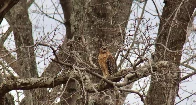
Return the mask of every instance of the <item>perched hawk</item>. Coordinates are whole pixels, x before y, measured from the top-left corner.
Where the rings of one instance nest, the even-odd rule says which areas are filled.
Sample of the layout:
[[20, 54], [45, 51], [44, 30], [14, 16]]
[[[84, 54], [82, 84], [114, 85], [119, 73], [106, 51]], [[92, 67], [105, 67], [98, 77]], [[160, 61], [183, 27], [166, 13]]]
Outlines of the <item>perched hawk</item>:
[[108, 77], [108, 76], [113, 74], [117, 72], [117, 66], [115, 60], [112, 55], [107, 48], [108, 47], [102, 46], [100, 49], [98, 58], [98, 62], [103, 74], [103, 75], [105, 78]]

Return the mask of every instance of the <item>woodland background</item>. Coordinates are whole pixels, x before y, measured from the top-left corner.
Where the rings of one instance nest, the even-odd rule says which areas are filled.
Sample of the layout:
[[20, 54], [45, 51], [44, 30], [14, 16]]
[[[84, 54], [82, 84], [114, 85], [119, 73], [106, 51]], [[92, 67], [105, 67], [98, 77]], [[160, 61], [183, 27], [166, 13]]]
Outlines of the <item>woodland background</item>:
[[[0, 0], [0, 58], [1, 71], [0, 78], [0, 105], [72, 105], [133, 105], [190, 105], [196, 103], [195, 97], [196, 91], [195, 87], [196, 83], [196, 68], [195, 59], [196, 55], [195, 30], [194, 24], [196, 0], [101, 0], [8, 0]], [[110, 51], [116, 58], [119, 72], [106, 79], [102, 77], [102, 74], [97, 62], [97, 56], [102, 42], [106, 43]]]

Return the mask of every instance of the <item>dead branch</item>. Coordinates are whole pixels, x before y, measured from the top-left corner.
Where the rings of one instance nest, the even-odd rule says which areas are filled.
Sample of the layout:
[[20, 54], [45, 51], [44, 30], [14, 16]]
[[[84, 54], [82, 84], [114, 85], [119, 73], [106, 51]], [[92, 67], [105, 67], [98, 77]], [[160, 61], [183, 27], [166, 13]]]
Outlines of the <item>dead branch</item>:
[[[52, 88], [58, 85], [67, 83], [68, 79], [75, 80], [75, 79], [79, 81], [81, 80], [79, 73], [78, 73], [75, 71], [74, 73], [70, 72], [65, 73], [58, 76], [52, 77], [31, 78], [19, 79], [13, 80], [9, 80], [5, 83], [2, 83], [0, 86], [0, 99], [8, 92], [12, 90], [28, 90], [38, 88]], [[144, 77], [148, 76], [151, 74], [150, 69], [153, 68], [153, 70], [151, 71], [155, 72], [157, 68], [158, 68], [171, 65], [171, 63], [167, 61], [160, 61], [155, 64], [151, 65], [144, 65], [146, 66], [136, 68], [137, 70], [133, 72], [133, 70], [132, 68], [121, 70], [116, 74], [114, 75], [119, 78], [123, 78], [125, 79], [121, 82], [112, 82], [112, 77], [107, 79], [96, 73], [92, 72], [94, 70], [92, 69], [81, 69], [81, 71], [85, 71], [97, 77], [102, 79], [105, 83], [106, 81], [106, 85], [100, 86], [99, 86], [100, 84], [96, 85], [98, 86], [92, 87], [86, 86], [85, 88], [87, 92], [97, 92], [94, 90], [101, 91], [102, 91], [109, 88], [113, 88], [111, 85], [114, 86], [121, 87], [129, 84]], [[73, 78], [70, 78], [70, 74], [72, 74], [71, 77]], [[109, 87], [107, 86], [109, 85], [111, 86]], [[96, 69], [95, 67], [94, 71]], [[71, 65], [66, 65], [69, 66]], [[151, 66], [153, 67], [150, 67]]]

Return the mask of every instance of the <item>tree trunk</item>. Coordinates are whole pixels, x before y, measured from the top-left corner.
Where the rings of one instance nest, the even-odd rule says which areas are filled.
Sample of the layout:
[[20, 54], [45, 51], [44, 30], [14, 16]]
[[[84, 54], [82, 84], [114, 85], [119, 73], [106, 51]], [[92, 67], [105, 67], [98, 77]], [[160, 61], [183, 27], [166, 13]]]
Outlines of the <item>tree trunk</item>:
[[189, 0], [189, 2], [187, 2], [183, 0], [165, 0], [165, 4], [160, 22], [159, 30], [156, 43], [155, 54], [156, 57], [155, 62], [162, 61], [167, 61], [171, 62], [172, 65], [168, 67], [161, 67], [160, 65], [160, 69], [153, 73], [152, 74], [150, 86], [147, 97], [147, 104], [150, 105], [174, 105], [176, 94], [178, 91], [180, 75], [179, 72], [181, 71], [178, 69], [180, 62], [182, 53], [182, 49], [186, 39], [186, 30], [192, 14], [196, 6], [196, 5], [192, 5], [196, 3], [196, 1], [194, 0]]
[[[97, 57], [98, 55], [99, 48], [104, 44], [108, 46], [111, 52], [115, 55], [115, 52], [116, 54], [118, 48], [123, 44], [123, 42], [125, 35], [125, 28], [127, 24], [130, 12], [132, 1], [126, 0], [115, 1], [105, 0], [95, 0], [91, 1], [85, 0], [80, 1], [76, 0], [60, 0], [61, 5], [63, 9], [65, 21], [66, 30], [66, 34], [67, 40], [71, 40], [76, 42], [79, 43], [79, 46], [75, 45], [78, 47], [71, 51], [77, 50], [78, 52], [82, 51], [86, 53], [79, 53], [79, 55], [82, 59], [84, 61], [89, 64], [93, 67], [98, 67]], [[69, 100], [65, 101], [70, 105], [74, 105], [77, 104], [72, 102], [77, 102], [78, 105], [83, 105], [87, 99], [90, 99], [89, 102], [93, 102], [93, 100], [100, 101], [100, 100], [92, 99], [92, 94], [88, 94], [88, 98], [82, 97], [80, 95], [68, 98]], [[90, 77], [93, 82], [98, 82], [100, 79], [94, 77]], [[69, 94], [73, 94], [68, 92], [64, 95], [63, 99], [67, 99], [66, 97], [71, 95], [66, 95]], [[100, 102], [99, 103], [103, 105], [106, 104], [107, 100], [105, 100], [100, 103]], [[102, 75], [101, 71], [93, 71], [99, 73]], [[75, 90], [77, 90], [79, 85], [74, 84], [76, 85], [73, 86], [77, 86]], [[111, 90], [110, 94], [114, 94]], [[94, 97], [96, 98], [100, 98], [99, 96]], [[72, 85], [68, 85], [69, 88]], [[102, 95], [102, 98], [106, 96]], [[65, 104], [64, 100], [62, 103]], [[112, 101], [109, 98], [108, 100]]]
[[[28, 11], [27, 1], [23, 0], [21, 1], [7, 13], [6, 18], [9, 24], [13, 31], [15, 41], [17, 57], [17, 69], [14, 69], [15, 72], [22, 78], [38, 77], [36, 62], [35, 58], [34, 47], [34, 42], [32, 34], [32, 26], [31, 22], [29, 18]], [[23, 103], [25, 105], [36, 105], [37, 99], [39, 99], [38, 97], [36, 100], [36, 92], [32, 90], [26, 90], [24, 91], [25, 97], [23, 100], [25, 102], [20, 102]]]

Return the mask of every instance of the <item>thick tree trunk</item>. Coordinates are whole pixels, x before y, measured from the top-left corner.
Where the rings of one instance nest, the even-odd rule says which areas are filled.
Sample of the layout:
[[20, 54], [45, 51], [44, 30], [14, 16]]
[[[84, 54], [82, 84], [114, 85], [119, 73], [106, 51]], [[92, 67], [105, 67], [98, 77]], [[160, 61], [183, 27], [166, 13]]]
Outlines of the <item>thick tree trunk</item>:
[[[132, 1], [126, 0], [110, 1], [112, 0], [91, 0], [93, 1], [84, 0], [80, 1], [76, 0], [60, 0], [63, 10], [65, 19], [66, 33], [67, 40], [71, 40], [76, 42], [80, 45], [76, 47], [78, 48], [71, 49], [72, 51], [76, 50], [79, 52], [86, 52], [84, 53], [78, 53], [82, 60], [94, 67], [98, 66], [97, 58], [99, 49], [102, 45], [103, 44], [108, 45], [108, 46], [110, 50], [114, 55], [119, 47], [119, 46], [123, 44], [123, 42], [125, 34], [125, 28], [127, 24], [130, 12]], [[92, 98], [92, 94], [88, 94], [88, 98], [82, 97], [79, 94], [78, 96], [74, 95], [74, 97], [67, 98], [68, 95], [73, 93], [65, 93], [64, 97], [62, 98], [67, 99], [69, 99], [67, 104], [72, 105], [77, 104], [72, 102], [77, 102], [78, 105], [80, 105], [84, 104], [87, 99], [91, 99], [88, 101], [91, 102], [96, 101], [103, 105], [107, 104], [107, 100], [101, 101], [100, 100], [96, 100], [96, 98], [101, 98], [98, 96], [100, 96], [104, 99], [103, 97], [105, 97], [103, 94], [95, 97], [93, 100]], [[91, 76], [91, 80], [95, 82], [99, 81], [99, 79]], [[73, 90], [77, 90], [79, 85], [74, 84], [76, 85], [73, 86], [78, 86]], [[93, 71], [101, 74], [102, 74], [101, 71]], [[107, 99], [111, 101], [116, 99], [117, 98], [111, 99], [113, 100]], [[113, 94], [113, 92], [109, 92], [109, 94]], [[69, 88], [72, 85], [68, 85]], [[81, 101], [76, 101], [79, 99]], [[64, 103], [66, 102], [61, 102]]]
[[[27, 4], [25, 0], [22, 0], [13, 8], [7, 13], [6, 18], [9, 24], [13, 31], [15, 41], [17, 57], [17, 69], [14, 69], [17, 74], [22, 78], [38, 77], [37, 69], [36, 64], [34, 49], [34, 42], [32, 34], [32, 26], [31, 22], [29, 18], [28, 11], [28, 6], [25, 4]], [[31, 91], [28, 90], [24, 91], [25, 96], [23, 104], [27, 105], [36, 105], [37, 100], [36, 97], [35, 91]]]
[[[99, 47], [101, 46], [101, 42], [108, 44], [110, 50], [114, 55], [117, 50], [119, 46], [123, 43], [125, 32], [125, 28], [127, 24], [130, 12], [132, 1], [127, 0], [113, 1], [101, 1], [97, 0], [89, 1], [84, 0], [80, 1], [75, 0], [60, 0], [63, 9], [65, 21], [66, 31], [66, 36], [64, 40], [63, 44], [58, 54], [58, 60], [66, 62], [70, 62], [69, 53], [75, 51], [79, 52], [79, 57], [88, 64], [93, 67], [98, 67], [97, 58]], [[70, 97], [76, 89], [79, 92], [78, 88], [80, 89], [79, 85], [75, 84], [73, 86], [69, 85], [66, 87], [66, 91], [62, 98], [62, 104], [75, 104], [76, 100], [79, 100], [75, 97], [80, 97], [81, 100], [81, 93], [77, 93], [78, 96]], [[52, 62], [45, 71], [42, 76], [50, 76], [54, 75], [59, 72], [63, 68], [65, 72], [70, 70], [69, 68], [60, 67], [56, 62]], [[58, 90], [61, 88], [55, 88], [53, 93], [56, 94], [56, 90]], [[93, 77], [93, 81], [98, 81], [98, 78]], [[101, 71], [93, 71], [98, 73], [102, 74]], [[81, 105], [83, 101], [78, 101]], [[50, 94], [53, 96], [55, 95]]]
[[182, 53], [182, 49], [186, 39], [186, 31], [188, 23], [193, 12], [196, 6], [196, 1], [194, 0], [189, 0], [188, 2], [183, 0], [165, 0], [165, 4], [162, 15], [157, 39], [156, 44], [155, 55], [157, 59], [153, 59], [156, 61], [154, 62], [161, 61], [170, 61], [172, 65], [168, 67], [162, 67], [154, 73], [152, 74], [150, 86], [147, 97], [147, 104], [150, 105], [174, 105], [176, 94], [178, 91], [178, 81], [180, 77], [179, 75], [180, 69], [179, 71], [178, 67], [180, 63]]

